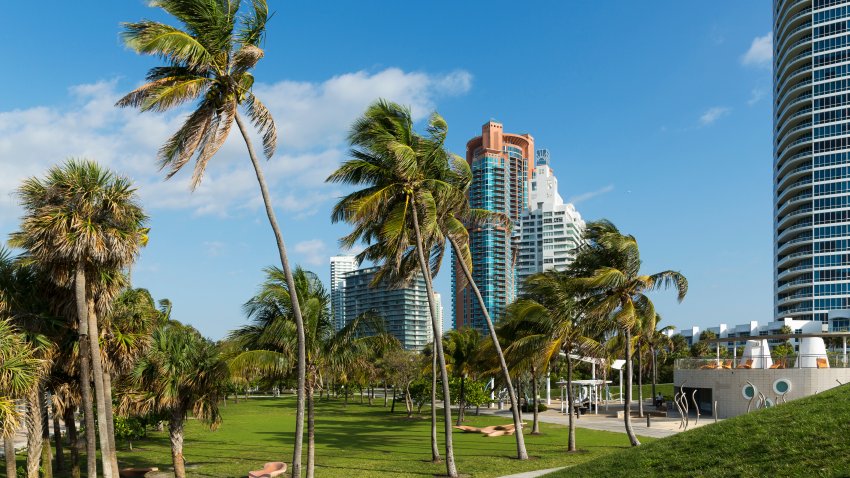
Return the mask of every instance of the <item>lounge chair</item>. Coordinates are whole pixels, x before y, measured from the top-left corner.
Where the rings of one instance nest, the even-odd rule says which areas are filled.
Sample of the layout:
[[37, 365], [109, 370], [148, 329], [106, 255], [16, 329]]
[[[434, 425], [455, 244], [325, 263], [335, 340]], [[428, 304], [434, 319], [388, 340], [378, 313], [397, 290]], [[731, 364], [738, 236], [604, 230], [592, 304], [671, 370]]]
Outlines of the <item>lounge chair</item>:
[[724, 363], [722, 368], [727, 369], [732, 369], [733, 363], [734, 362], [730, 359], [726, 359]]
[[826, 358], [817, 358], [816, 360], [817, 364], [817, 368], [829, 368], [829, 366], [828, 362]]
[[743, 363], [739, 364], [736, 368], [741, 369], [752, 369], [753, 359], [748, 359]]
[[777, 369], [784, 368], [783, 366], [782, 368], [782, 363], [780, 362], [776, 362], [769, 367], [769, 369]]
[[286, 472], [287, 468], [286, 463], [280, 462], [269, 462], [265, 464], [263, 469], [249, 472], [248, 475], [249, 478], [274, 478], [282, 475]]

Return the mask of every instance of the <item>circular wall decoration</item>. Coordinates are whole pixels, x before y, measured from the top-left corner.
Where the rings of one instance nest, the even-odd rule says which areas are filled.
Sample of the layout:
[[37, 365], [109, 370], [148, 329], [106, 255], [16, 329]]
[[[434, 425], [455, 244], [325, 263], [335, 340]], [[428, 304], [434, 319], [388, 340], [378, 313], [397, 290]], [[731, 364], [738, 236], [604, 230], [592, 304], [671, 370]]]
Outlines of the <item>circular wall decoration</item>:
[[742, 395], [744, 399], [749, 400], [753, 399], [758, 393], [757, 389], [754, 385], [746, 384], [742, 389]]
[[764, 404], [764, 408], [769, 408], [775, 406], [775, 404], [772, 399], [768, 398], [766, 398]]
[[790, 380], [785, 378], [781, 378], [776, 380], [773, 384], [772, 388], [776, 394], [783, 395], [791, 391], [792, 385]]

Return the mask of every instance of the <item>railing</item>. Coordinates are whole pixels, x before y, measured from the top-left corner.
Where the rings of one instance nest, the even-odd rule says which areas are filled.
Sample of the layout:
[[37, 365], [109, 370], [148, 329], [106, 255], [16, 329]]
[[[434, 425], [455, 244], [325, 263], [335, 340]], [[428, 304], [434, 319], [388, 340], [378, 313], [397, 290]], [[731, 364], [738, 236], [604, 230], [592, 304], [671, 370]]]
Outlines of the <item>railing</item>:
[[[721, 345], [721, 350], [727, 356], [719, 358], [715, 357], [683, 358], [676, 359], [674, 366], [676, 370], [759, 370], [804, 368], [809, 369], [850, 368], [850, 357], [841, 353], [829, 352], [825, 355], [821, 354], [815, 355], [802, 355], [798, 354], [777, 356], [758, 355], [729, 358], [725, 345]], [[735, 342], [735, 337], [730, 337], [729, 342]]]

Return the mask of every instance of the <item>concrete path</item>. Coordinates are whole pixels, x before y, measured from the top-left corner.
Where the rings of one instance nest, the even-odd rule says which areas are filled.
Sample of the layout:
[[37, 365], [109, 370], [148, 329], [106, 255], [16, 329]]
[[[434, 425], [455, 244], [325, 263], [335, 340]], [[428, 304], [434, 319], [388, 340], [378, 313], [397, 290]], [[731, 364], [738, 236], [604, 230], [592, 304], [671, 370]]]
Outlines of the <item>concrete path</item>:
[[[598, 415], [590, 414], [581, 415], [575, 422], [576, 427], [620, 433], [625, 433], [623, 421], [614, 415], [621, 405], [610, 405], [607, 412], [601, 407]], [[635, 433], [640, 436], [662, 438], [676, 434], [682, 431], [679, 427], [681, 421], [677, 418], [662, 418], [652, 417], [650, 427], [647, 427], [646, 419], [633, 418], [632, 423]], [[568, 426], [568, 416], [558, 411], [557, 405], [553, 404], [553, 408], [539, 414], [540, 422], [558, 424]], [[510, 422], [512, 418], [511, 412], [507, 410], [487, 409], [482, 408], [480, 413], [503, 416]], [[714, 422], [713, 419], [700, 419], [698, 427]], [[523, 420], [528, 423], [532, 420], [532, 413], [523, 413]], [[690, 422], [689, 429], [695, 428], [693, 416]]]
[[511, 475], [507, 475], [499, 478], [534, 478], [543, 476], [563, 469], [567, 467], [557, 467], [559, 468], [554, 468], [532, 471], [515, 474]]

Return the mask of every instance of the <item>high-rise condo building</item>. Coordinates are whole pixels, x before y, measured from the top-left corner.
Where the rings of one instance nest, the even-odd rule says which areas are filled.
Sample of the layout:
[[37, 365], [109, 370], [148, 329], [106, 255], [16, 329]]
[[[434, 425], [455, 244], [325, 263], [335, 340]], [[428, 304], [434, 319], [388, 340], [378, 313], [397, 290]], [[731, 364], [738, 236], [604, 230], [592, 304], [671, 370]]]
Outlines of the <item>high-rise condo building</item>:
[[352, 255], [338, 255], [330, 257], [330, 289], [332, 313], [334, 320], [334, 325], [338, 331], [346, 324], [344, 305], [344, 275], [349, 272], [356, 270], [358, 265], [356, 258]]
[[519, 226], [520, 244], [517, 262], [517, 272], [520, 290], [526, 277], [536, 273], [551, 270], [565, 270], [575, 258], [576, 250], [580, 243], [585, 224], [580, 215], [572, 204], [564, 202], [559, 193], [557, 180], [550, 165], [548, 149], [536, 151], [536, 163], [532, 176], [529, 193], [530, 207], [522, 215]]
[[[441, 295], [440, 293], [435, 292], [434, 295], [437, 313], [438, 330], [439, 330], [441, 334], [445, 331], [444, 326], [444, 314]], [[433, 333], [431, 330], [431, 339], [428, 341], [433, 341]]]
[[432, 325], [424, 278], [419, 276], [404, 287], [390, 287], [381, 283], [371, 286], [378, 268], [372, 267], [348, 272], [344, 277], [344, 308], [346, 324], [364, 312], [372, 311], [384, 318], [388, 332], [398, 339], [406, 350], [420, 350], [433, 339]]
[[[466, 159], [471, 167], [473, 178], [469, 194], [470, 207], [502, 213], [517, 225], [522, 213], [529, 205], [528, 185], [534, 168], [534, 138], [528, 134], [521, 135], [504, 133], [502, 124], [491, 121], [482, 126], [482, 134], [467, 142]], [[472, 256], [472, 275], [482, 294], [486, 307], [495, 322], [502, 317], [508, 304], [513, 301], [517, 293], [516, 260], [519, 242], [503, 224], [494, 223], [470, 229], [470, 244]], [[486, 323], [479, 305], [458, 264], [453, 263], [453, 282], [452, 301], [456, 327], [470, 326], [485, 332]]]
[[777, 320], [784, 318], [827, 321], [829, 316], [850, 315], [850, 213], [850, 1], [822, 0], [775, 0], [773, 5], [774, 103], [774, 258], [775, 316]]

